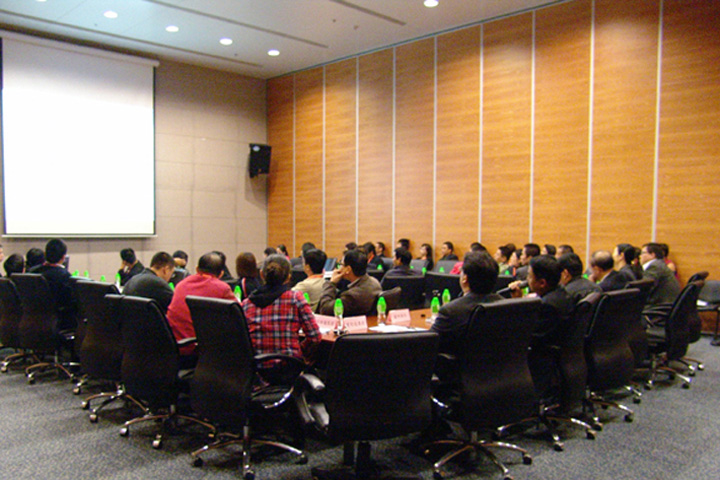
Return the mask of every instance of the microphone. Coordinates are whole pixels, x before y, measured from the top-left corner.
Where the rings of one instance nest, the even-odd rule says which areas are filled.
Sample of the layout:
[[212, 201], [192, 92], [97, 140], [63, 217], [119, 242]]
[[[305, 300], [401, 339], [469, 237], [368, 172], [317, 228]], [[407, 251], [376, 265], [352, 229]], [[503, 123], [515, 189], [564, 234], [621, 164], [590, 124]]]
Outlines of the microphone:
[[[513, 289], [507, 287], [497, 291], [496, 294], [497, 294], [504, 297], [509, 297]], [[522, 289], [527, 287], [528, 286], [528, 282], [529, 281], [525, 280], [519, 283], [517, 287], [518, 289]]]

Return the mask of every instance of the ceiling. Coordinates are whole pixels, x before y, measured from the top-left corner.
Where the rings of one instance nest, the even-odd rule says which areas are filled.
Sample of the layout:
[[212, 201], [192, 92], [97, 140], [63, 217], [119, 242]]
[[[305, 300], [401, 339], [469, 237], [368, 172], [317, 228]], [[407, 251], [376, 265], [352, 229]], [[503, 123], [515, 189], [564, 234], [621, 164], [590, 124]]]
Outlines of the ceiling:
[[[439, 0], [439, 5], [433, 8], [424, 7], [423, 0], [0, 0], [0, 29], [26, 32], [134, 53], [161, 60], [165, 59], [239, 73], [258, 78], [269, 78], [440, 32], [553, 3], [559, 0]], [[220, 45], [220, 38], [231, 38], [232, 45]], [[103, 16], [106, 11], [116, 11], [117, 19]], [[174, 34], [165, 30], [170, 24], [179, 28]], [[280, 50], [279, 56], [269, 56], [267, 52], [272, 49]]]

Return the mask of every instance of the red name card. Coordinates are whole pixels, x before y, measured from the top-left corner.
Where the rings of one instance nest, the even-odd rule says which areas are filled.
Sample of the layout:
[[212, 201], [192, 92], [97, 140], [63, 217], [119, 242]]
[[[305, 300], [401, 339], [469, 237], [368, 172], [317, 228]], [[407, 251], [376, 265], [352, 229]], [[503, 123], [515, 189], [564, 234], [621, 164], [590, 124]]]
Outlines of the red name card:
[[336, 319], [334, 316], [320, 315], [316, 314], [315, 317], [316, 322], [321, 330], [326, 332], [331, 331], [335, 328], [336, 324]]
[[409, 309], [401, 309], [397, 310], [391, 310], [388, 315], [387, 323], [392, 325], [405, 326], [409, 327], [411, 323], [411, 315]]
[[348, 332], [364, 333], [368, 330], [367, 323], [367, 316], [356, 316], [344, 318], [344, 322]]

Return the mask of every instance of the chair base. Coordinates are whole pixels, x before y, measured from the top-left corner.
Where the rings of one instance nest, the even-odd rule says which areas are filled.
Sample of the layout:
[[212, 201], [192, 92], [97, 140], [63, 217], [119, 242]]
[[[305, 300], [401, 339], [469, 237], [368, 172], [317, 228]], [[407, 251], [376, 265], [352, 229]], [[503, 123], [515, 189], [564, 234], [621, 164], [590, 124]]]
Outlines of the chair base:
[[681, 380], [681, 386], [686, 389], [690, 388], [692, 380], [692, 375], [686, 375], [683, 373], [685, 372], [671, 366], [670, 362], [664, 354], [660, 355], [652, 355], [650, 362], [650, 368], [645, 368], [637, 369], [636, 372], [648, 372], [648, 378], [645, 382], [645, 389], [649, 390], [653, 388], [659, 374], [667, 375], [669, 382], [677, 378]]
[[28, 384], [34, 384], [36, 379], [35, 377], [37, 373], [45, 371], [49, 369], [55, 369], [60, 377], [63, 374], [71, 380], [74, 378], [73, 373], [71, 373], [67, 366], [76, 366], [72, 364], [64, 364], [59, 362], [57, 358], [51, 362], [40, 362], [29, 366], [24, 370], [27, 378]]
[[[112, 392], [103, 392], [92, 395], [86, 398], [81, 404], [81, 408], [85, 410], [90, 410], [89, 419], [91, 423], [96, 423], [98, 420], [98, 413], [106, 406], [118, 400], [121, 400], [139, 407], [144, 415], [149, 414], [149, 410], [140, 402], [126, 393], [123, 386], [119, 384], [116, 384], [116, 391]], [[104, 398], [104, 400], [98, 406], [91, 408], [92, 404], [92, 400]]]
[[634, 411], [622, 404], [609, 399], [593, 391], [585, 401], [585, 406], [589, 408], [591, 411], [592, 418], [594, 423], [602, 425], [599, 420], [596, 409], [596, 405], [602, 407], [603, 409], [611, 407], [619, 410], [624, 413], [624, 420], [631, 423], [634, 419]]
[[595, 439], [598, 430], [602, 430], [602, 425], [594, 416], [592, 425], [580, 419], [557, 412], [558, 405], [554, 405], [549, 407], [542, 407], [538, 416], [527, 418], [514, 423], [498, 427], [495, 431], [496, 438], [500, 438], [505, 435], [511, 429], [526, 425], [535, 426], [544, 425], [549, 436], [552, 442], [553, 449], [557, 451], [564, 451], [564, 445], [557, 431], [555, 423], [562, 423], [584, 429], [588, 439]]
[[17, 362], [27, 360], [29, 357], [33, 363], [40, 363], [40, 359], [33, 353], [22, 351], [17, 353], [6, 356], [0, 364], [0, 372], [5, 373], [9, 372], [9, 367], [13, 364]]
[[216, 430], [214, 426], [197, 418], [179, 414], [176, 411], [175, 406], [171, 406], [168, 413], [154, 413], [146, 408], [146, 413], [142, 416], [126, 421], [121, 428], [119, 432], [120, 436], [127, 437], [130, 432], [130, 426], [141, 423], [153, 421], [162, 421], [161, 431], [156, 434], [152, 442], [152, 447], [156, 449], [161, 448], [165, 430], [171, 425], [182, 419], [197, 424], [204, 426], [210, 430], [211, 434], [215, 434]]
[[365, 441], [358, 442], [357, 457], [355, 455], [355, 442], [348, 442], [344, 444], [343, 455], [343, 466], [328, 468], [321, 468], [317, 467], [310, 469], [314, 480], [354, 480], [358, 479], [387, 480], [419, 480], [422, 478], [417, 475], [412, 475], [391, 471], [383, 471], [370, 459], [371, 446], [369, 442]]

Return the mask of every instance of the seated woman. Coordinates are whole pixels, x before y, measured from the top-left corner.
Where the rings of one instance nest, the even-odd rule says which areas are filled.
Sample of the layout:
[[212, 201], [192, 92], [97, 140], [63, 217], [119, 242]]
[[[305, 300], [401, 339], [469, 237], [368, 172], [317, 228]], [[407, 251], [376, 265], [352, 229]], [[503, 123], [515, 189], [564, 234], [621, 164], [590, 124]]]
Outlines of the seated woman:
[[253, 254], [249, 252], [245, 252], [238, 255], [236, 259], [236, 272], [238, 277], [237, 284], [240, 288], [242, 293], [242, 299], [246, 298], [261, 285], [259, 278], [257, 264], [256, 260]]
[[[321, 339], [319, 329], [311, 309], [301, 293], [290, 291], [290, 262], [283, 255], [273, 254], [266, 259], [262, 271], [265, 282], [241, 303], [248, 323], [248, 329], [254, 348], [258, 354], [269, 353], [280, 353], [296, 357], [309, 362]], [[261, 367], [259, 373], [269, 383], [285, 383], [291, 374], [281, 360], [272, 360], [264, 363]], [[300, 341], [299, 332], [302, 328], [305, 340]]]
[[425, 267], [427, 271], [431, 271], [434, 266], [433, 251], [431, 245], [427, 243], [423, 243], [420, 248], [420, 257], [417, 259], [425, 260]]

